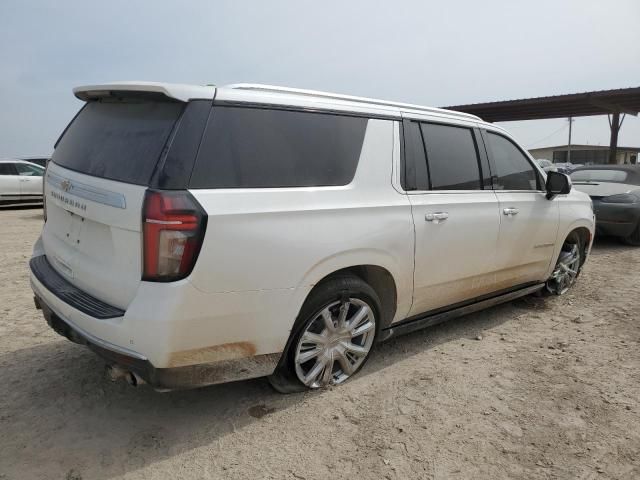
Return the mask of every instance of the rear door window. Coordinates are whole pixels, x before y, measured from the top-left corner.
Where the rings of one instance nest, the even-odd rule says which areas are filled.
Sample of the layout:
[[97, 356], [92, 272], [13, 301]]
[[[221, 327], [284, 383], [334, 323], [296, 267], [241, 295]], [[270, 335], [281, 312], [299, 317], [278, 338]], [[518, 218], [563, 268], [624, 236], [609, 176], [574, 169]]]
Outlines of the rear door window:
[[185, 103], [178, 102], [129, 99], [120, 101], [106, 100], [88, 102], [70, 125], [60, 140], [53, 154], [52, 161], [63, 167], [93, 176], [134, 184], [147, 185], [172, 130], [183, 110]]
[[527, 158], [513, 142], [502, 136], [491, 132], [487, 132], [488, 145], [492, 156], [497, 180], [496, 189], [503, 190], [520, 190], [524, 191], [537, 190], [540, 188], [540, 180], [537, 172]]
[[368, 119], [360, 117], [319, 113], [241, 107], [215, 106], [212, 112], [190, 181], [190, 188], [255, 188], [329, 186], [345, 185], [351, 182], [354, 177], [362, 147]]
[[421, 128], [426, 148], [429, 177], [432, 190], [482, 190], [480, 167], [477, 146], [472, 129], [448, 125], [426, 123], [422, 123]]
[[0, 163], [0, 175], [5, 175], [3, 176], [12, 175], [17, 175], [17, 172], [15, 168], [13, 163], [5, 162], [7, 163]]

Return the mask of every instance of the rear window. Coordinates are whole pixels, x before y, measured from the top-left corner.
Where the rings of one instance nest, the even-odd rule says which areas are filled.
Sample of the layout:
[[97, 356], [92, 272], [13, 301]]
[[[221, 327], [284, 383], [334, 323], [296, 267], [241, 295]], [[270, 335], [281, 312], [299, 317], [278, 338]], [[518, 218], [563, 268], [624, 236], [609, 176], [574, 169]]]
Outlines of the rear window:
[[17, 172], [15, 168], [13, 163], [0, 163], [0, 175], [17, 175]]
[[53, 154], [52, 161], [63, 167], [93, 176], [134, 184], [147, 185], [170, 134], [184, 107], [184, 103], [156, 101], [139, 101], [130, 99], [123, 101], [95, 101], [87, 103], [70, 125], [60, 140]]
[[584, 181], [603, 182], [626, 183], [628, 175], [626, 171], [616, 170], [594, 169], [592, 170], [582, 170], [574, 171], [570, 176], [573, 181]]
[[213, 110], [190, 181], [190, 188], [251, 188], [329, 186], [346, 185], [353, 179], [361, 151], [368, 120], [364, 118], [330, 114], [254, 108], [216, 106]]
[[424, 123], [421, 126], [427, 153], [427, 160], [432, 190], [481, 190], [482, 186], [475, 140], [471, 129], [445, 125]]

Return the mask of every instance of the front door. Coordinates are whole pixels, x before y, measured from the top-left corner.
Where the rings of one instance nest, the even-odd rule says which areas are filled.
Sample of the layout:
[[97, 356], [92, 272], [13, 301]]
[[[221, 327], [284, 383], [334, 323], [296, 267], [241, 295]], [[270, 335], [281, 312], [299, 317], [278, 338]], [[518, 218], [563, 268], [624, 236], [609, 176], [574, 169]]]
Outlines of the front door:
[[44, 169], [38, 166], [25, 163], [16, 163], [15, 165], [18, 172], [20, 184], [21, 195], [24, 197], [42, 196], [43, 192], [43, 179]]
[[502, 289], [531, 282], [543, 281], [553, 255], [558, 233], [559, 219], [559, 202], [546, 199], [543, 177], [527, 157], [514, 142], [500, 133], [487, 131], [484, 136], [495, 177], [495, 191], [500, 204], [500, 231], [496, 260], [496, 285]]
[[481, 151], [478, 147], [481, 142], [475, 129], [461, 125], [453, 125], [413, 121], [404, 121], [406, 162], [414, 162], [414, 166], [409, 168], [416, 177], [415, 189], [409, 192], [415, 228], [415, 241], [414, 299], [410, 315], [416, 315], [475, 298], [492, 291], [491, 273], [495, 258], [495, 251], [498, 240], [500, 219], [498, 201], [493, 190], [486, 188], [484, 177], [489, 177], [488, 165], [483, 173]]

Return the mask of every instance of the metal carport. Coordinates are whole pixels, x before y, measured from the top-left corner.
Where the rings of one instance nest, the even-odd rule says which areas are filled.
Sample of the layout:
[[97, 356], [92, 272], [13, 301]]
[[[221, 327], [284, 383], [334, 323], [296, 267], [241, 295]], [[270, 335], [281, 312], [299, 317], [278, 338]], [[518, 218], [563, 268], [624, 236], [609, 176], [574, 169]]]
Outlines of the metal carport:
[[490, 122], [543, 119], [601, 115], [608, 115], [611, 133], [609, 156], [609, 163], [615, 163], [618, 137], [619, 130], [626, 114], [637, 116], [640, 109], [640, 87], [596, 91], [543, 97], [441, 107], [447, 109], [474, 114]]

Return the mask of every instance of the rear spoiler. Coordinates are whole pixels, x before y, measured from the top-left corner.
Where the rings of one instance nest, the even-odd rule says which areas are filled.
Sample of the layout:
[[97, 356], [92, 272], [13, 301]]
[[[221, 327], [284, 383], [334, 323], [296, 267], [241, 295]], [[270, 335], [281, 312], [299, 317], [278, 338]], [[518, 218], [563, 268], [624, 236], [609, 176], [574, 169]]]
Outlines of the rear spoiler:
[[80, 86], [73, 89], [74, 95], [79, 99], [85, 101], [92, 100], [115, 95], [119, 92], [125, 92], [130, 93], [134, 92], [158, 94], [174, 100], [185, 102], [196, 99], [204, 99], [213, 100], [216, 88], [213, 86], [198, 86], [182, 84], [177, 84], [153, 82], [115, 82], [110, 84], [90, 85]]

